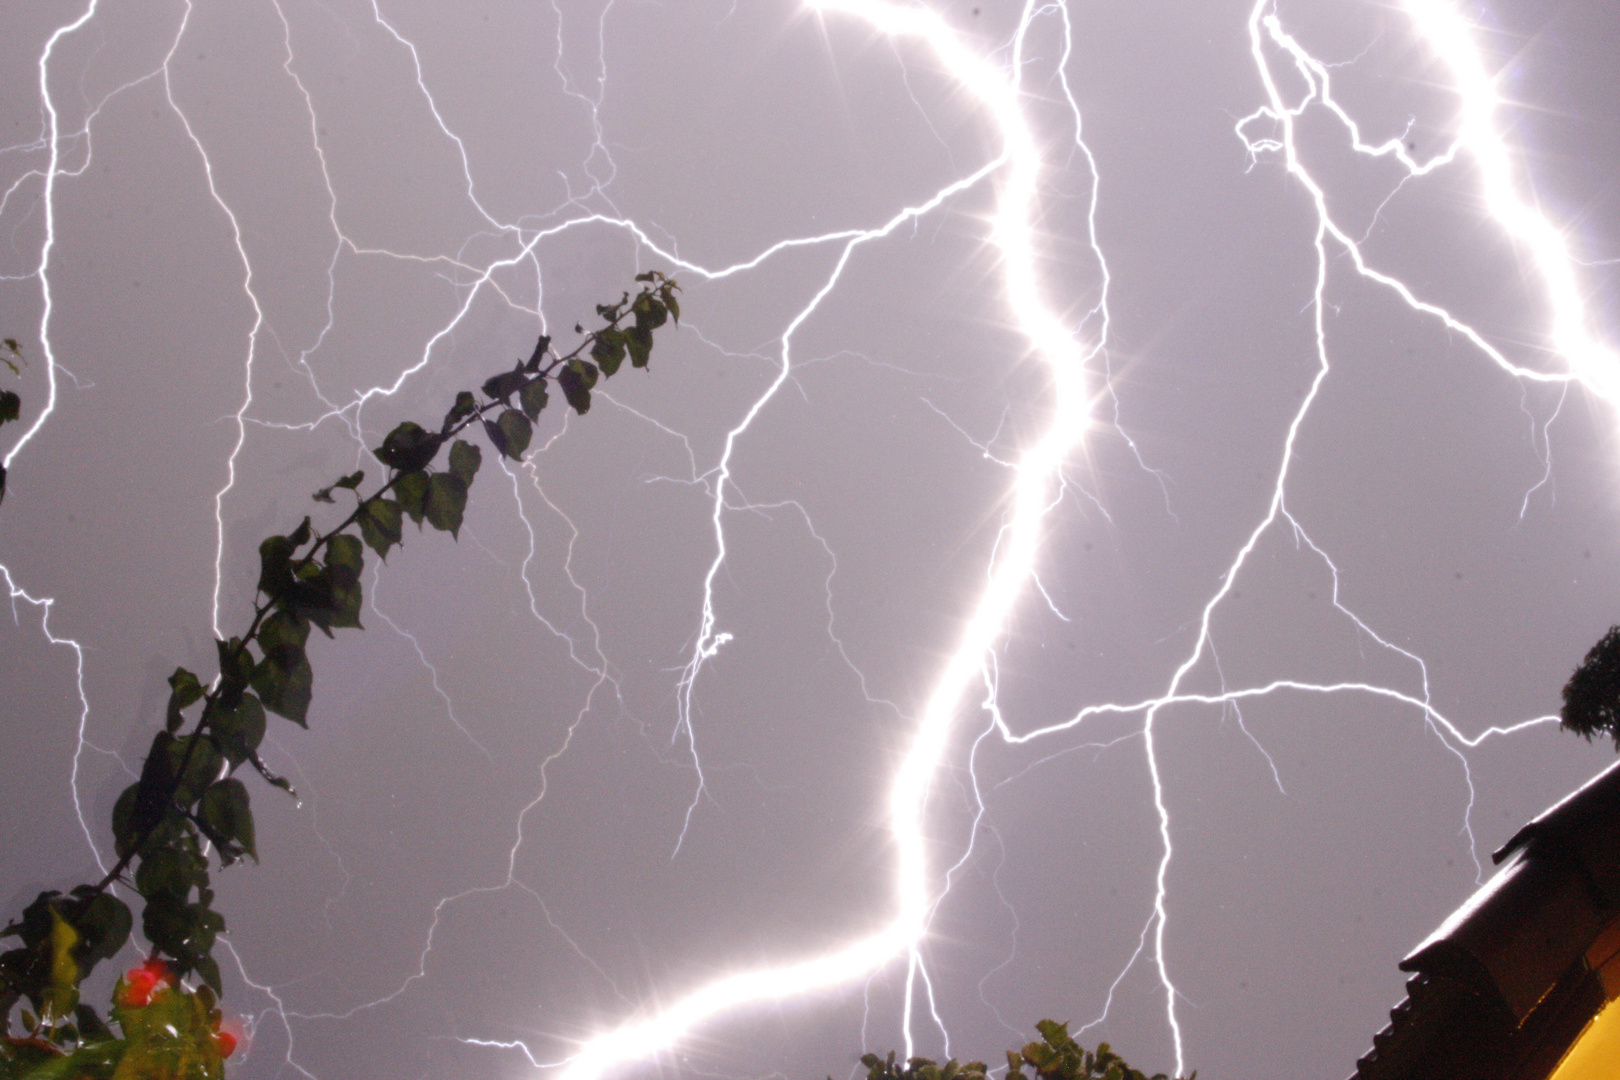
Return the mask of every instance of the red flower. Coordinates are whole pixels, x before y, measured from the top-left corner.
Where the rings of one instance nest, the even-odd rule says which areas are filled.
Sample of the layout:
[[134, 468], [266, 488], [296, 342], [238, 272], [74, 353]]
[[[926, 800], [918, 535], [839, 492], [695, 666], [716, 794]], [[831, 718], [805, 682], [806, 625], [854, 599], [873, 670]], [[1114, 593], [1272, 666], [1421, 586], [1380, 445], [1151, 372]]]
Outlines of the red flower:
[[215, 1046], [221, 1059], [230, 1057], [246, 1038], [246, 1033], [240, 1020], [235, 1017], [221, 1015], [215, 1023]]
[[153, 957], [140, 966], [129, 970], [125, 975], [123, 985], [118, 994], [118, 1003], [127, 1008], [146, 1007], [155, 991], [172, 985], [172, 979], [167, 966], [161, 959]]

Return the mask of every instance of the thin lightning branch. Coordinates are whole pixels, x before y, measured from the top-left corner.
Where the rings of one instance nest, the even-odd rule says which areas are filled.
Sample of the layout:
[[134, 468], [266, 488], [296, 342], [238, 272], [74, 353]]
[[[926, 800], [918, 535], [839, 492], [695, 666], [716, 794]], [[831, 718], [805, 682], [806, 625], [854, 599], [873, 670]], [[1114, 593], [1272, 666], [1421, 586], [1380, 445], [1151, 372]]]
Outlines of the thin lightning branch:
[[1032, 578], [1044, 516], [1060, 486], [1059, 471], [1088, 426], [1091, 394], [1085, 351], [1059, 317], [1041, 302], [1032, 218], [1042, 167], [1041, 153], [1021, 111], [1017, 81], [969, 49], [936, 14], [919, 6], [828, 0], [810, 5], [815, 12], [856, 15], [888, 39], [916, 39], [928, 48], [963, 90], [987, 112], [1003, 142], [1003, 153], [984, 168], [948, 186], [927, 202], [899, 213], [884, 228], [850, 241], [822, 289], [788, 326], [782, 337], [782, 364], [777, 379], [726, 439], [712, 517], [718, 552], [706, 579], [700, 630], [682, 684], [682, 725], [691, 740], [691, 695], [700, 672], [718, 645], [711, 585], [725, 558], [724, 496], [733, 448], [791, 371], [791, 337], [832, 289], [858, 245], [883, 237], [994, 172], [998, 181], [996, 214], [990, 223], [991, 240], [1001, 251], [1006, 301], [1033, 354], [1048, 367], [1053, 418], [1045, 432], [1022, 453], [1008, 498], [1007, 519], [986, 586], [926, 699], [912, 742], [894, 771], [888, 802], [889, 829], [895, 848], [895, 913], [878, 932], [834, 950], [795, 961], [735, 971], [691, 991], [667, 1007], [626, 1022], [587, 1041], [564, 1069], [565, 1080], [593, 1079], [617, 1065], [665, 1052], [703, 1022], [745, 1005], [785, 1000], [851, 981], [912, 950], [922, 938], [933, 903], [926, 847], [925, 804], [968, 691]]
[[[1028, 0], [1002, 54], [982, 56], [928, 6], [902, 0], [807, 0], [812, 16], [862, 25], [898, 57], [919, 45], [1002, 142], [995, 159], [873, 226], [784, 239], [719, 269], [697, 265], [616, 208], [611, 191], [618, 175], [606, 134], [608, 1], [596, 12], [594, 69], [581, 87], [563, 64], [563, 5], [553, 0], [558, 29], [554, 71], [590, 126], [591, 146], [560, 207], [501, 222], [481, 201], [472, 157], [432, 95], [417, 46], [371, 2], [371, 19], [397, 49], [439, 134], [456, 148], [464, 197], [486, 225], [453, 252], [388, 251], [345, 231], [312, 96], [295, 69], [291, 23], [278, 0], [270, 0], [283, 27], [284, 72], [306, 103], [310, 145], [326, 188], [331, 235], [325, 323], [302, 348], [286, 345], [282, 356], [307, 379], [324, 412], [287, 422], [257, 416], [252, 384], [264, 331], [281, 343], [259, 302], [242, 223], [215, 183], [214, 162], [175, 94], [169, 68], [189, 28], [193, 4], [189, 0], [159, 68], [108, 95], [157, 77], [200, 162], [210, 195], [229, 223], [253, 320], [244, 337], [244, 389], [224, 487], [217, 492], [213, 623], [219, 631], [226, 504], [251, 427], [304, 432], [335, 419], [364, 451], [364, 407], [393, 396], [424, 370], [484, 295], [545, 325], [539, 246], [574, 229], [611, 229], [689, 277], [715, 282], [743, 275], [792, 250], [817, 249], [831, 265], [776, 340], [773, 379], [730, 428], [713, 467], [704, 467], [687, 436], [612, 398], [630, 417], [680, 441], [691, 475], [649, 478], [688, 486], [706, 500], [713, 546], [687, 656], [677, 675], [672, 743], [683, 742], [694, 784], [671, 856], [678, 856], [707, 790], [696, 722], [703, 680], [729, 640], [713, 587], [727, 560], [727, 520], [791, 507], [827, 555], [826, 630], [869, 702], [884, 704], [913, 729], [892, 776], [885, 809], [892, 850], [892, 912], [880, 930], [826, 952], [733, 969], [660, 1007], [635, 1007], [516, 874], [527, 815], [547, 796], [550, 766], [564, 756], [600, 699], [624, 700], [587, 592], [572, 568], [579, 531], [542, 487], [538, 463], [550, 441], [516, 469], [503, 464], [529, 545], [519, 571], [533, 620], [565, 644], [570, 661], [593, 677], [583, 704], [539, 766], [533, 798], [518, 812], [504, 876], [440, 899], [416, 965], [386, 997], [329, 1013], [292, 1013], [274, 987], [260, 985], [287, 1036], [290, 1060], [296, 1016], [350, 1016], [394, 1001], [425, 974], [441, 914], [463, 898], [517, 886], [539, 901], [549, 924], [631, 1010], [625, 1020], [587, 1040], [565, 1061], [542, 1061], [521, 1041], [462, 1039], [470, 1045], [519, 1050], [531, 1065], [585, 1080], [684, 1045], [712, 1020], [749, 1006], [800, 999], [905, 965], [903, 1035], [908, 1055], [919, 989], [948, 1050], [950, 1037], [925, 957], [930, 925], [987, 831], [999, 843], [977, 769], [987, 739], [1017, 746], [1057, 737], [1103, 717], [1127, 718], [1137, 727], [1125, 735], [1044, 754], [1037, 766], [1082, 748], [1098, 751], [1142, 739], [1159, 841], [1153, 897], [1132, 955], [1110, 985], [1095, 1025], [1106, 1019], [1121, 981], [1143, 959], [1156, 969], [1179, 1073], [1185, 1057], [1169, 948], [1173, 794], [1161, 774], [1158, 750], [1165, 709], [1189, 706], [1232, 711], [1283, 787], [1276, 764], [1243, 723], [1244, 702], [1347, 695], [1391, 703], [1421, 722], [1460, 762], [1469, 793], [1461, 828], [1480, 873], [1472, 822], [1474, 791], [1468, 750], [1557, 721], [1544, 715], [1475, 732], [1434, 708], [1425, 660], [1378, 632], [1341, 599], [1341, 569], [1290, 508], [1286, 492], [1298, 434], [1330, 370], [1328, 269], [1337, 259], [1468, 342], [1510, 379], [1559, 386], [1557, 409], [1530, 432], [1542, 477], [1523, 495], [1522, 519], [1535, 492], [1552, 483], [1551, 430], [1574, 383], [1610, 404], [1620, 399], [1616, 354], [1594, 334], [1566, 239], [1532, 204], [1495, 116], [1500, 100], [1465, 18], [1443, 0], [1405, 0], [1416, 34], [1446, 67], [1460, 105], [1455, 139], [1441, 153], [1418, 159], [1399, 138], [1372, 143], [1333, 92], [1335, 65], [1316, 60], [1286, 31], [1271, 0], [1258, 0], [1248, 16], [1249, 45], [1266, 103], [1235, 125], [1253, 167], [1278, 159], [1312, 204], [1315, 278], [1303, 309], [1312, 312], [1316, 375], [1286, 430], [1269, 502], [1201, 606], [1194, 643], [1153, 697], [1083, 706], [1058, 722], [1017, 723], [998, 704], [999, 655], [1021, 606], [1041, 602], [1068, 623], [1039, 577], [1043, 525], [1073, 485], [1107, 516], [1103, 503], [1064, 474], [1103, 406], [1140, 468], [1157, 479], [1173, 520], [1167, 475], [1151, 467], [1125, 426], [1108, 355], [1110, 270], [1095, 228], [1102, 184], [1070, 79], [1075, 29], [1063, 0]], [[781, 389], [811, 362], [793, 356], [798, 333], [839, 285], [852, 261], [980, 185], [995, 186], [987, 237], [997, 250], [1007, 317], [1047, 375], [1048, 427], [1022, 448], [968, 440], [1008, 473], [1001, 527], [977, 596], [916, 715], [874, 696], [834, 626], [833, 583], [839, 560], [800, 502], [749, 502], [732, 475], [735, 463]], [[1550, 312], [1546, 349], [1560, 369], [1522, 360], [1363, 255], [1362, 248], [1391, 202], [1425, 178], [1466, 158], [1480, 170], [1486, 217], [1527, 256]], [[1333, 608], [1368, 642], [1414, 666], [1401, 684], [1280, 678], [1231, 686], [1216, 647], [1213, 620], [1262, 540], [1275, 528], [1330, 571]], [[327, 393], [315, 363], [335, 323], [336, 271], [350, 257], [415, 264], [443, 281], [459, 300], [413, 362], [351, 397]], [[90, 24], [100, 9], [95, 0], [51, 35], [40, 56], [41, 135], [2, 152], [48, 153], [47, 165], [18, 179], [0, 198], [1, 217], [26, 180], [43, 186], [44, 239], [31, 278], [39, 280], [46, 393], [40, 412], [3, 458], [8, 466], [57, 411], [60, 364], [52, 340], [59, 181], [87, 169], [97, 104], [78, 131], [66, 132], [49, 84], [61, 41]], [[1095, 302], [1075, 319], [1048, 307], [1037, 268], [1043, 175], [1081, 156], [1088, 176], [1087, 237], [1100, 282]], [[1306, 164], [1296, 126], [1313, 109], [1327, 112], [1354, 153], [1401, 172], [1359, 237], [1334, 216], [1334, 195]], [[1056, 20], [1062, 43], [1054, 90], [1073, 117], [1072, 146], [1042, 149], [1029, 125], [1025, 40], [1039, 19]], [[985, 717], [967, 756], [964, 787], [973, 807], [972, 829], [944, 866], [932, 859], [931, 802], [970, 712]], [[560, 622], [546, 618], [531, 574], [540, 549], [529, 509], [536, 499], [570, 531], [560, 566], [579, 607]], [[72, 779], [75, 804], [89, 718], [84, 648], [50, 628], [51, 600], [30, 596], [2, 565], [16, 620], [19, 601], [39, 609], [44, 640], [74, 650], [81, 710]], [[1306, 90], [1290, 101], [1272, 68], [1281, 57]], [[1012, 916], [1012, 952], [985, 980], [1016, 957], [1018, 917], [993, 877], [997, 895]], [[1212, 666], [1219, 691], [1196, 694], [1187, 687]], [[535, 300], [508, 280], [532, 267]], [[484, 261], [469, 253], [493, 237], [501, 255]], [[418, 654], [458, 727], [455, 711], [419, 646]], [[80, 807], [79, 820], [99, 866], [102, 860]], [[902, 58], [905, 92], [918, 103]]]

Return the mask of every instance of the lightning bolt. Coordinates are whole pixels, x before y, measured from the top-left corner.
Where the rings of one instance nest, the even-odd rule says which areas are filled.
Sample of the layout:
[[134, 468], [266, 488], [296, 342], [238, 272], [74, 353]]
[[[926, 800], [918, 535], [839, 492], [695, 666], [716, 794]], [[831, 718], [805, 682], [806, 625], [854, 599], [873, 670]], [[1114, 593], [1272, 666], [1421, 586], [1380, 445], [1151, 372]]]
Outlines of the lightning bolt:
[[1086, 344], [1042, 298], [1034, 220], [1045, 162], [1024, 114], [1017, 77], [1024, 37], [1021, 29], [1010, 66], [1002, 69], [968, 47], [937, 13], [918, 5], [818, 0], [808, 7], [823, 17], [854, 16], [890, 40], [921, 43], [990, 121], [1002, 142], [1001, 153], [985, 167], [889, 220], [882, 229], [850, 239], [825, 285], [789, 325], [780, 342], [782, 363], [778, 378], [727, 438], [715, 484], [714, 523], [718, 552], [709, 570], [699, 632], [682, 684], [682, 728], [691, 733], [691, 693], [704, 664], [723, 643], [717, 633], [712, 584], [725, 559], [724, 496], [732, 455], [739, 440], [792, 371], [792, 336], [833, 288], [857, 245], [887, 236], [900, 226], [939, 207], [950, 196], [993, 175], [997, 188], [995, 213], [988, 223], [988, 239], [1001, 253], [1002, 290], [1013, 321], [1027, 339], [1030, 357], [1046, 366], [1050, 417], [1042, 434], [1022, 449], [1014, 465], [996, 551], [983, 587], [922, 707], [909, 745], [895, 767], [887, 801], [888, 827], [894, 848], [894, 912], [881, 929], [831, 952], [729, 973], [698, 988], [650, 1016], [632, 1019], [587, 1041], [562, 1071], [567, 1080], [591, 1080], [617, 1065], [666, 1051], [704, 1022], [741, 1006], [791, 999], [856, 980], [904, 954], [913, 976], [922, 971], [916, 952], [937, 899], [930, 861], [926, 805], [967, 699], [1034, 577], [1044, 519], [1061, 489], [1061, 472], [1090, 425], [1094, 385], [1086, 365], [1103, 341]]
[[[4, 279], [38, 286], [44, 396], [3, 459], [8, 467], [58, 415], [63, 364], [54, 341], [60, 187], [90, 167], [93, 129], [106, 106], [150, 82], [182, 129], [225, 235], [246, 304], [233, 441], [214, 500], [213, 629], [221, 633], [230, 587], [226, 538], [254, 437], [341, 428], [359, 460], [387, 403], [406, 400], [456, 358], [458, 335], [475, 333], [485, 303], [545, 329], [555, 282], [540, 272], [544, 245], [604, 233], [689, 280], [717, 286], [810, 253], [825, 260], [769, 344], [739, 352], [698, 326], [686, 331], [714, 356], [771, 366], [763, 388], [724, 429], [711, 463], [699, 435], [603, 393], [599, 400], [679, 451], [688, 474], [642, 476], [642, 483], [674, 484], [704, 499], [707, 548], [690, 635], [673, 674], [672, 721], [664, 728], [632, 707], [578, 558], [589, 543], [547, 477], [572, 428], [554, 429], [522, 466], [505, 468], [505, 499], [520, 551], [498, 555], [474, 525], [463, 538], [518, 584], [515, 609], [561, 649], [587, 688], [543, 753], [531, 790], [517, 808], [503, 862], [476, 883], [438, 899], [411, 966], [386, 992], [331, 1010], [298, 1009], [285, 989], [256, 976], [250, 948], [235, 953], [241, 980], [271, 1003], [256, 1027], [283, 1033], [287, 1069], [313, 1076], [294, 1056], [296, 1021], [337, 1021], [391, 1005], [426, 979], [444, 915], [467, 900], [512, 891], [536, 903], [549, 930], [609, 985], [624, 1014], [551, 1061], [520, 1039], [455, 1036], [466, 1045], [521, 1053], [530, 1067], [590, 1080], [683, 1048], [724, 1016], [864, 985], [868, 995], [879, 972], [903, 968], [900, 1029], [907, 1055], [914, 1051], [913, 1014], [925, 1012], [950, 1049], [950, 1031], [927, 950], [936, 918], [979, 855], [980, 835], [1002, 843], [991, 799], [1032, 770], [1077, 752], [1142, 754], [1158, 852], [1140, 929], [1088, 1028], [1107, 1020], [1124, 979], [1141, 966], [1151, 970], [1178, 1073], [1188, 1066], [1174, 951], [1176, 795], [1162, 768], [1170, 709], [1198, 708], [1232, 717], [1282, 794], [1287, 772], [1243, 715], [1250, 702], [1345, 697], [1398, 704], [1453, 756], [1469, 793], [1458, 826], [1479, 875], [1471, 750], [1556, 721], [1548, 715], [1483, 726], [1437, 707], [1428, 660], [1342, 599], [1340, 562], [1289, 499], [1302, 428], [1318, 409], [1334, 363], [1331, 284], [1344, 267], [1458, 338], [1505, 378], [1616, 402], [1616, 356], [1597, 333], [1567, 236], [1537, 208], [1498, 115], [1504, 105], [1469, 20], [1443, 0], [1404, 0], [1412, 34], [1440, 65], [1459, 109], [1445, 148], [1419, 157], [1402, 136], [1372, 142], [1333, 90], [1337, 67], [1313, 56], [1268, 0], [1250, 8], [1246, 36], [1263, 103], [1234, 126], [1251, 171], [1280, 166], [1310, 205], [1314, 375], [1285, 430], [1266, 502], [1190, 618], [1192, 642], [1139, 699], [1077, 704], [1059, 719], [1022, 717], [1001, 704], [1001, 657], [1030, 611], [1068, 623], [1085, 619], [1049, 584], [1064, 553], [1048, 550], [1059, 509], [1079, 500], [1114, 525], [1106, 495], [1081, 482], [1091, 439], [1116, 436], [1163, 496], [1166, 519], [1179, 526], [1171, 473], [1156, 467], [1115, 386], [1131, 374], [1109, 354], [1113, 277], [1096, 224], [1107, 172], [1082, 135], [1081, 95], [1070, 85], [1078, 29], [1066, 0], [1026, 0], [1003, 47], [989, 51], [932, 5], [904, 0], [807, 0], [801, 16], [824, 27], [857, 28], [894, 54], [912, 101], [939, 138], [914, 89], [911, 65], [922, 64], [953, 90], [953, 106], [993, 133], [994, 154], [919, 200], [862, 224], [776, 240], [726, 266], [684, 258], [670, 228], [637, 220], [615, 204], [620, 175], [609, 112], [609, 16], [625, 12], [609, 0], [588, 21], [594, 60], [585, 78], [566, 63], [565, 29], [579, 32], [574, 9], [555, 2], [555, 76], [585, 118], [589, 141], [556, 206], [516, 217], [499, 209], [449, 111], [440, 108], [424, 51], [379, 0], [359, 5], [402, 62], [432, 132], [454, 158], [459, 197], [475, 224], [455, 251], [411, 250], [367, 240], [348, 224], [318, 110], [294, 44], [295, 6], [266, 0], [281, 35], [279, 65], [304, 105], [308, 146], [324, 189], [330, 243], [323, 270], [325, 323], [288, 348], [264, 299], [252, 226], [217, 178], [213, 154], [172, 74], [202, 1], [182, 0], [157, 64], [85, 106], [82, 124], [64, 122], [60, 49], [108, 13], [94, 0], [51, 32], [37, 58], [40, 134], [6, 151], [46, 159], [14, 180], [0, 199], [0, 220], [37, 184], [42, 235], [33, 269]], [[529, 820], [550, 797], [551, 771], [596, 716], [637, 724], [656, 760], [690, 774], [689, 796], [668, 850], [679, 860], [709, 791], [700, 694], [735, 636], [717, 586], [729, 570], [738, 516], [793, 516], [825, 554], [826, 635], [865, 696], [909, 728], [883, 803], [890, 901], [876, 930], [831, 948], [745, 964], [718, 957], [715, 976], [655, 1004], [636, 1003], [519, 870]], [[800, 359], [802, 337], [862, 255], [939, 219], [988, 189], [994, 208], [978, 225], [995, 256], [996, 289], [1007, 325], [1022, 338], [1040, 426], [1025, 436], [980, 438], [929, 399], [923, 403], [1007, 477], [991, 556], [916, 705], [877, 696], [839, 632], [834, 593], [839, 554], [804, 502], [744, 492], [738, 473], [778, 401], [819, 358]], [[1479, 176], [1480, 215], [1513, 246], [1549, 315], [1538, 348], [1498, 342], [1378, 260], [1371, 238], [1386, 206], [1429, 179], [1466, 166]], [[1248, 683], [1229, 681], [1216, 645], [1222, 616], [1265, 540], [1276, 537], [1331, 581], [1330, 607], [1357, 637], [1410, 673], [1403, 682], [1281, 676]], [[407, 266], [436, 274], [457, 299], [414, 356], [348, 390], [332, 356], [343, 270], [356, 264]], [[1054, 258], [1044, 216], [1051, 179], [1081, 161], [1088, 185], [1084, 241], [1096, 299], [1076, 316], [1041, 270]], [[13, 604], [37, 610], [42, 640], [74, 653], [79, 711], [70, 787], [91, 854], [102, 861], [81, 798], [80, 759], [93, 750], [86, 645], [52, 627], [52, 600], [27, 590], [0, 564]], [[1338, 149], [1399, 175], [1370, 221], [1354, 221], [1301, 131], [1331, 129]], [[445, 716], [491, 769], [498, 760], [409, 619], [382, 609], [374, 586], [371, 610], [406, 639]], [[293, 419], [273, 417], [257, 393], [279, 351], [314, 403]], [[1524, 494], [1520, 518], [1553, 475], [1551, 429], [1566, 400], [1530, 425], [1542, 475]], [[996, 742], [1043, 755], [988, 788], [980, 756]], [[1035, 30], [1046, 25], [1060, 46], [1047, 88], [1027, 87]], [[994, 890], [1013, 927], [1010, 951], [977, 982], [980, 1001], [1000, 1018], [984, 987], [1017, 957], [1018, 911], [992, 874]], [[960, 836], [935, 812], [954, 782], [970, 825]], [[1064, 136], [1053, 140], [1034, 117], [1041, 107], [1063, 115]], [[1090, 737], [1087, 727], [1108, 717], [1134, 726]], [[542, 536], [549, 527], [565, 536], [558, 553]], [[542, 567], [564, 584], [548, 590]]]

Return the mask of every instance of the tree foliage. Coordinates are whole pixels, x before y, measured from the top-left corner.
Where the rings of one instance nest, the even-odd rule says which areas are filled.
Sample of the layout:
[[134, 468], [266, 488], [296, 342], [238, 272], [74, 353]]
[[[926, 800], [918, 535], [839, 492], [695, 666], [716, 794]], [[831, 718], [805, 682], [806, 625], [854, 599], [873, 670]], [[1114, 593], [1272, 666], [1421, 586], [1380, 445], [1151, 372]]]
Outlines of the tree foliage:
[[[0, 361], [15, 375], [20, 373], [20, 364], [24, 361], [19, 343], [13, 338], [0, 339]], [[20, 417], [21, 399], [17, 392], [9, 390], [0, 390], [0, 425], [16, 420]], [[6, 468], [0, 463], [0, 503], [4, 499], [6, 487]]]
[[[1067, 1030], [1067, 1024], [1047, 1019], [1035, 1025], [1043, 1040], [1031, 1042], [1019, 1049], [1005, 1051], [1008, 1068], [1005, 1080], [1030, 1080], [1025, 1068], [1032, 1069], [1036, 1080], [1170, 1080], [1164, 1073], [1150, 1077], [1131, 1067], [1104, 1042], [1091, 1052], [1077, 1044]], [[953, 1058], [942, 1065], [931, 1059], [914, 1057], [899, 1065], [892, 1050], [885, 1058], [868, 1052], [860, 1060], [868, 1069], [867, 1080], [986, 1080], [987, 1065], [980, 1061], [960, 1063]], [[1185, 1080], [1197, 1080], [1196, 1071]]]
[[1588, 652], [1562, 690], [1563, 704], [1560, 716], [1562, 727], [1584, 737], [1589, 741], [1601, 733], [1611, 736], [1620, 753], [1620, 624], [1612, 627]]
[[[219, 1032], [221, 972], [212, 950], [227, 923], [215, 907], [210, 870], [259, 856], [249, 790], [234, 774], [244, 767], [291, 795], [292, 785], [269, 769], [258, 753], [270, 712], [306, 727], [315, 685], [306, 645], [312, 630], [361, 629], [362, 579], [367, 547], [381, 559], [403, 542], [405, 520], [457, 536], [483, 451], [460, 435], [481, 431], [498, 454], [520, 460], [555, 380], [570, 407], [584, 415], [598, 380], [613, 376], [627, 356], [634, 368], [648, 367], [654, 330], [679, 316], [676, 282], [653, 270], [636, 276], [640, 291], [596, 308], [603, 323], [568, 354], [557, 354], [544, 334], [529, 357], [484, 381], [479, 392], [461, 391], [436, 428], [403, 421], [372, 451], [385, 477], [371, 494], [361, 494], [365, 470], [347, 474], [312, 495], [321, 504], [353, 499], [352, 509], [334, 526], [321, 530], [307, 517], [289, 533], [262, 541], [256, 604], [244, 633], [216, 642], [218, 672], [208, 680], [181, 666], [173, 671], [162, 729], [155, 734], [138, 779], [118, 797], [111, 816], [116, 864], [96, 883], [42, 893], [0, 933], [21, 943], [0, 956], [0, 1079], [107, 1078], [118, 1080], [218, 1080], [234, 1040]], [[131, 937], [135, 915], [118, 891], [130, 889], [141, 899], [141, 932], [150, 946], [149, 960], [120, 979], [109, 1024], [80, 998], [80, 984], [98, 963], [119, 953]], [[0, 390], [0, 424], [18, 413], [16, 394]], [[11, 1022], [20, 1002], [22, 1033], [14, 1036]]]

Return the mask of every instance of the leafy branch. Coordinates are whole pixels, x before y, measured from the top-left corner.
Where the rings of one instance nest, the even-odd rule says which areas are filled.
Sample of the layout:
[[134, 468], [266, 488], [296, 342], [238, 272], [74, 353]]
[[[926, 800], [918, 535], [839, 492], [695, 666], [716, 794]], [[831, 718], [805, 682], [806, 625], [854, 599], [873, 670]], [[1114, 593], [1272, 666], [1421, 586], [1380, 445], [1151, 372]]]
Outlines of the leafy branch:
[[[478, 428], [498, 454], [521, 461], [554, 382], [569, 406], [584, 415], [598, 380], [615, 375], [627, 358], [635, 369], [648, 367], [655, 330], [679, 315], [676, 282], [655, 270], [635, 276], [641, 288], [595, 310], [604, 323], [565, 355], [553, 351], [550, 337], [541, 335], [531, 356], [457, 396], [435, 431], [405, 420], [372, 453], [386, 469], [385, 480], [367, 496], [361, 494], [365, 471], [347, 474], [313, 494], [317, 502], [334, 505], [341, 490], [355, 498], [354, 507], [336, 526], [317, 532], [309, 516], [290, 534], [269, 536], [259, 545], [260, 571], [252, 617], [244, 633], [216, 643], [218, 673], [208, 681], [182, 666], [174, 669], [163, 729], [155, 734], [138, 779], [119, 796], [111, 816], [117, 861], [97, 883], [43, 892], [0, 935], [20, 938], [22, 946], [0, 954], [0, 1077], [109, 1076], [122, 1080], [150, 1075], [130, 1065], [138, 1040], [180, 1039], [162, 1052], [167, 1077], [222, 1076], [221, 1060], [206, 1021], [217, 1027], [221, 973], [212, 949], [226, 922], [213, 907], [209, 853], [224, 866], [259, 855], [248, 788], [233, 774], [247, 764], [271, 785], [293, 794], [290, 782], [272, 772], [257, 753], [271, 712], [306, 728], [314, 678], [306, 648], [310, 630], [360, 629], [366, 547], [382, 559], [403, 541], [404, 519], [458, 536], [470, 488], [483, 460], [480, 448], [458, 436]], [[95, 1010], [79, 1001], [79, 985], [99, 961], [117, 955], [133, 930], [133, 912], [112, 889], [130, 885], [143, 901], [142, 932], [152, 948], [148, 966], [127, 973], [113, 1014], [125, 1036], [117, 1040]], [[123, 996], [144, 969], [163, 991], [132, 1006]], [[16, 395], [0, 391], [0, 423], [17, 415]], [[11, 1036], [11, 1013], [26, 998], [22, 1037]], [[202, 985], [193, 991], [183, 981], [194, 976]]]
[[[21, 375], [20, 365], [25, 362], [19, 343], [13, 338], [0, 339], [0, 361], [15, 375]], [[21, 407], [21, 397], [13, 390], [0, 390], [0, 425], [19, 419]], [[0, 503], [4, 499], [6, 487], [6, 468], [0, 463]]]
[[[1067, 1030], [1067, 1024], [1046, 1019], [1036, 1024], [1043, 1041], [1029, 1043], [1020, 1049], [1006, 1051], [1008, 1071], [1004, 1080], [1030, 1080], [1023, 1069], [1027, 1066], [1033, 1070], [1036, 1080], [1170, 1080], [1164, 1073], [1150, 1077], [1131, 1067], [1104, 1042], [1094, 1051], [1088, 1051], [1077, 1044]], [[899, 1066], [892, 1051], [884, 1058], [868, 1052], [859, 1059], [868, 1069], [867, 1080], [986, 1080], [988, 1068], [984, 1062], [974, 1061], [959, 1064], [954, 1058], [941, 1065], [931, 1059], [914, 1057]], [[1196, 1071], [1185, 1080], [1197, 1080]]]

